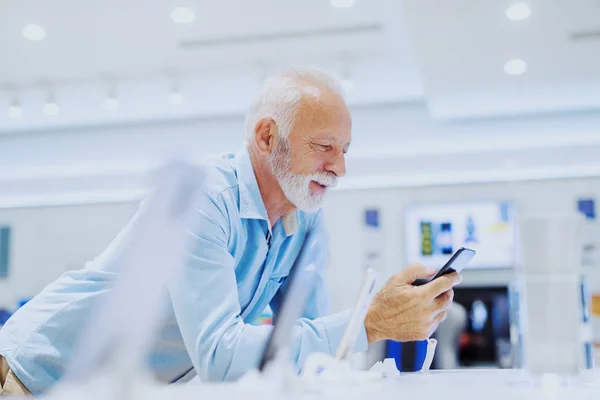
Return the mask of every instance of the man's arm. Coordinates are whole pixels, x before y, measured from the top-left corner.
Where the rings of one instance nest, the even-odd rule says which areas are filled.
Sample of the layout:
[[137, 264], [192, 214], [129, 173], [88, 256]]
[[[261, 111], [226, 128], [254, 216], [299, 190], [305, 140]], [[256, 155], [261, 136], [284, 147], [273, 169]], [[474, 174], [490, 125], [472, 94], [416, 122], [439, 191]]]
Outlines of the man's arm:
[[[253, 326], [244, 323], [240, 315], [241, 311], [238, 296], [234, 260], [228, 250], [229, 223], [221, 202], [210, 198], [199, 212], [198, 232], [193, 235], [193, 250], [179, 278], [169, 286], [174, 311], [184, 342], [194, 366], [201, 379], [215, 381], [237, 379], [249, 370], [257, 367], [272, 328], [268, 326]], [[293, 332], [292, 353], [298, 369], [302, 366], [307, 356], [313, 352], [334, 353], [349, 319], [349, 313], [341, 313], [312, 320], [306, 319], [298, 320]]]

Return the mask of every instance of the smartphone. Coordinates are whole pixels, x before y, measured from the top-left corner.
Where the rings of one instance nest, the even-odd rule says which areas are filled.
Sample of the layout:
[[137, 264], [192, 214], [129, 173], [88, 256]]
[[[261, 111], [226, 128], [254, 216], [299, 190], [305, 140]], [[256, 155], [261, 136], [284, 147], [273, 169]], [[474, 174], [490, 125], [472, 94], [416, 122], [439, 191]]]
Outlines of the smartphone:
[[364, 321], [371, 302], [376, 292], [376, 285], [379, 278], [379, 273], [370, 267], [366, 272], [363, 284], [358, 297], [355, 309], [349, 323], [346, 328], [343, 336], [336, 353], [336, 359], [341, 360], [345, 360], [353, 350], [355, 346], [360, 330], [364, 325]]
[[460, 273], [471, 261], [474, 257], [477, 251], [462, 247], [456, 251], [444, 266], [442, 266], [432, 278], [418, 279], [413, 283], [414, 286], [418, 286], [423, 285], [439, 277], [449, 273], [456, 272]]

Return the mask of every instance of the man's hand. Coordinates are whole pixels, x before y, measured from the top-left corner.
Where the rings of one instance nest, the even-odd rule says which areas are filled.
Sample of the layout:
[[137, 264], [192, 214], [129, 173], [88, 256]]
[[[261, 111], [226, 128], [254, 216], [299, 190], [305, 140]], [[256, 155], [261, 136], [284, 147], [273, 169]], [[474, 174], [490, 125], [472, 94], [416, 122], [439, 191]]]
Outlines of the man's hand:
[[374, 298], [367, 313], [365, 320], [365, 326], [369, 343], [387, 339], [398, 341], [412, 341], [428, 339], [446, 317], [447, 310], [451, 305], [454, 294], [452, 287], [460, 283], [462, 279], [458, 273], [444, 275], [422, 286], [411, 286], [415, 280], [431, 277], [436, 271], [417, 265], [412, 265], [405, 270], [393, 276], [377, 294]]

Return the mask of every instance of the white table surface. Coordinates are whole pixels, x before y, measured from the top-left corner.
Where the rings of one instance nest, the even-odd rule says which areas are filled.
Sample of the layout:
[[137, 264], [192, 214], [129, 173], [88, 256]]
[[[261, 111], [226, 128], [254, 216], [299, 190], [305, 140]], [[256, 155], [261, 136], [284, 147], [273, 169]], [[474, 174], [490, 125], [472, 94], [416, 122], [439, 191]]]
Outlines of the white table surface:
[[420, 400], [424, 399], [467, 400], [600, 400], [600, 370], [592, 371], [588, 374], [572, 378], [553, 376], [533, 377], [523, 371], [513, 370], [455, 370], [409, 373], [387, 378], [375, 378], [365, 381], [353, 381], [345, 380], [309, 383], [300, 378], [277, 382], [258, 377], [241, 382], [212, 384], [165, 385], [161, 386], [141, 381], [124, 391], [115, 390], [115, 382], [109, 377], [101, 377], [83, 387], [69, 388], [43, 397], [48, 400], [79, 400], [83, 398], [94, 400], [183, 400], [216, 399], [220, 400], [237, 399], [287, 399], [340, 399], [397, 400], [401, 399]]
[[189, 387], [174, 387], [161, 389], [165, 397], [184, 399], [214, 398], [219, 399], [239, 398], [248, 399], [350, 399], [389, 400], [408, 399], [414, 400], [429, 399], [458, 400], [482, 399], [497, 400], [585, 400], [589, 399], [600, 400], [600, 371], [593, 371], [583, 376], [567, 378], [555, 376], [533, 377], [523, 371], [495, 369], [491, 370], [469, 370], [431, 371], [427, 373], [413, 373], [363, 382], [340, 381], [336, 382], [323, 382], [316, 384], [303, 384], [299, 379], [290, 387], [274, 386], [267, 382], [253, 384], [189, 385]]

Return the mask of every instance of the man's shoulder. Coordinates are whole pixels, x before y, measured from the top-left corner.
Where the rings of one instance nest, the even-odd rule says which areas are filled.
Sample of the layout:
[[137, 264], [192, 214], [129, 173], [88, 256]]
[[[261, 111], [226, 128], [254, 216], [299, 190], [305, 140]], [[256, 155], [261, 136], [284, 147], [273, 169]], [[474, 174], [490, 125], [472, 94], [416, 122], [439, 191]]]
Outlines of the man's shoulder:
[[237, 206], [238, 193], [239, 189], [239, 182], [236, 169], [236, 155], [232, 153], [225, 153], [208, 157], [203, 160], [197, 165], [204, 177], [203, 188], [204, 196], [218, 207], [223, 213], [227, 208], [228, 214], [233, 206]]
[[239, 183], [236, 172], [235, 158], [235, 154], [229, 153], [223, 153], [225, 154], [212, 155], [202, 160], [198, 165], [198, 167], [204, 175], [204, 189], [207, 194], [216, 197], [226, 190], [237, 187]]

